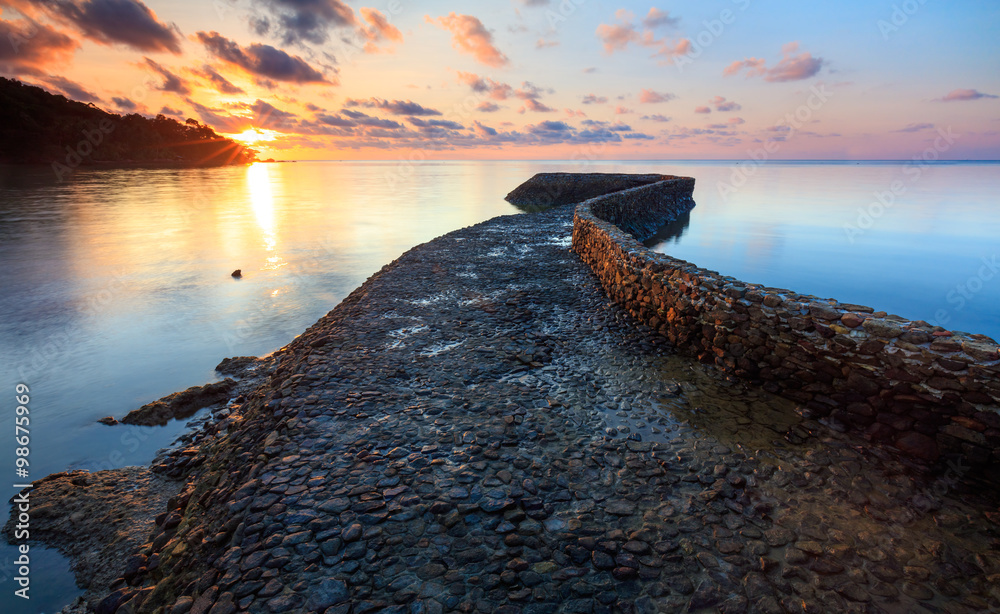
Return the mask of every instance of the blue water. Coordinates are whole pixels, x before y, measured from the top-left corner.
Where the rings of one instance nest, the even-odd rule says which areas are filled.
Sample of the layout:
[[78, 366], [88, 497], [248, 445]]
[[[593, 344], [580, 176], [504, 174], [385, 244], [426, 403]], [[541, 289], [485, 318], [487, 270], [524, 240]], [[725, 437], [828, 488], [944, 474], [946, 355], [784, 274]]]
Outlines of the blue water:
[[[69, 469], [101, 469], [146, 463], [185, 428], [181, 421], [161, 428], [103, 426], [94, 422], [105, 415], [118, 416], [169, 393], [215, 379], [213, 368], [224, 356], [264, 354], [285, 345], [370, 276], [410, 247], [452, 230], [517, 210], [502, 200], [505, 194], [535, 173], [553, 171], [671, 173], [696, 177], [696, 208], [657, 249], [744, 280], [869, 305], [908, 317], [935, 320], [949, 328], [1000, 337], [1000, 274], [986, 279], [983, 266], [1000, 252], [1000, 216], [995, 195], [1000, 191], [1000, 165], [950, 164], [924, 168], [916, 179], [899, 164], [768, 163], [731, 191], [718, 189], [743, 167], [730, 162], [503, 162], [308, 162], [199, 170], [82, 171], [69, 181], [57, 182], [50, 169], [0, 168], [0, 402], [0, 415], [12, 416], [14, 387], [19, 382], [30, 386], [31, 434], [30, 479]], [[52, 612], [78, 594], [61, 556], [40, 553], [32, 575], [37, 597], [28, 605], [12, 598], [13, 582], [0, 567], [0, 612]], [[901, 194], [869, 223], [858, 214], [895, 181], [905, 181]], [[0, 475], [14, 476], [13, 437], [0, 438]], [[17, 557], [10, 546], [0, 546], [0, 562]], [[229, 276], [238, 267], [244, 272], [241, 281]]]
[[755, 169], [742, 186], [735, 186], [745, 174], [740, 165], [728, 163], [683, 168], [682, 172], [696, 177], [695, 207], [683, 232], [652, 247], [656, 250], [742, 280], [872, 307], [953, 330], [985, 334], [1000, 340], [1000, 164], [951, 163], [920, 167], [904, 163], [813, 163], [770, 163]]

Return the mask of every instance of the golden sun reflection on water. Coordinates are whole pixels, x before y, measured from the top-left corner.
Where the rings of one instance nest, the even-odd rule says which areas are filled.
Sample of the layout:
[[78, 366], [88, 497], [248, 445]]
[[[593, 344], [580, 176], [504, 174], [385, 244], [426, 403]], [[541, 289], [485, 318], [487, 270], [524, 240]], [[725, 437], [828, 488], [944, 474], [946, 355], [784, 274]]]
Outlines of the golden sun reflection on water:
[[[267, 252], [275, 252], [278, 243], [274, 193], [274, 185], [275, 181], [271, 173], [271, 165], [262, 163], [255, 163], [248, 167], [246, 173], [248, 189], [254, 214], [263, 234], [264, 247]], [[274, 254], [267, 258], [261, 270], [275, 270], [287, 264], [280, 255]]]

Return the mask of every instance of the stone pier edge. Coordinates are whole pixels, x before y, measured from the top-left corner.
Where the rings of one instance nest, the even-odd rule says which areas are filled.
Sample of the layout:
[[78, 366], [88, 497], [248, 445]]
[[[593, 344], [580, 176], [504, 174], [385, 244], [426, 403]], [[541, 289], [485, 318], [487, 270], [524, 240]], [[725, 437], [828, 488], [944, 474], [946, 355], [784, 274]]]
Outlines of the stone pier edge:
[[[800, 404], [811, 418], [832, 418], [871, 441], [891, 444], [906, 456], [928, 463], [956, 457], [974, 470], [996, 475], [1000, 462], [1000, 364], [997, 342], [986, 336], [947, 331], [922, 321], [912, 321], [867, 307], [743, 282], [645, 248], [639, 241], [692, 207], [693, 178], [662, 176], [654, 183], [613, 191], [614, 175], [578, 175], [572, 179], [576, 192], [592, 178], [604, 194], [580, 202], [575, 209], [572, 248], [600, 278], [607, 295], [641, 321], [665, 336], [681, 351]], [[519, 188], [522, 199], [533, 191], [546, 200], [557, 200], [566, 177], [538, 175]], [[622, 180], [621, 187], [636, 185]]]

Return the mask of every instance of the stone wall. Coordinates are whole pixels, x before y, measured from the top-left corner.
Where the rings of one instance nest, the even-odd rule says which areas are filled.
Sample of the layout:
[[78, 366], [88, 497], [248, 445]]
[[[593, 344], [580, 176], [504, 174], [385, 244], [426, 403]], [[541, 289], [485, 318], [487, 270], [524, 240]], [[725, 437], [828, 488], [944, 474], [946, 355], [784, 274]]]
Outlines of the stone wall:
[[659, 182], [674, 177], [655, 174], [640, 175], [636, 174], [582, 173], [539, 173], [513, 190], [506, 196], [506, 200], [516, 206], [523, 208], [541, 208], [578, 203], [598, 196]]
[[[683, 193], [694, 188], [692, 179], [666, 178], [659, 184], [625, 190], [584, 201], [576, 207], [572, 248], [596, 272], [609, 296], [646, 324], [663, 334], [680, 350], [801, 404], [808, 416], [830, 418], [874, 441], [889, 443], [908, 456], [931, 463], [945, 455], [960, 454], [965, 462], [995, 475], [1000, 464], [1000, 361], [997, 342], [985, 336], [959, 333], [859, 306], [740, 281], [648, 249], [637, 241], [649, 233], [653, 221], [687, 209]], [[665, 196], [657, 203], [655, 193]]]

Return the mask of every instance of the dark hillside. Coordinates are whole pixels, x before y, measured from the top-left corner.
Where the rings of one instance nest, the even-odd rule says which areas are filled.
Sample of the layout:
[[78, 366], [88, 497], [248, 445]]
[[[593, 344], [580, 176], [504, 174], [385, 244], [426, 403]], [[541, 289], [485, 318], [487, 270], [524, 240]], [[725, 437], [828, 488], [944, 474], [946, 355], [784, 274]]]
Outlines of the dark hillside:
[[91, 104], [84, 104], [14, 80], [0, 77], [0, 163], [16, 163], [65, 165], [65, 173], [80, 165], [130, 165], [213, 166], [248, 163], [256, 160], [256, 152], [238, 143], [220, 136], [209, 127], [189, 118], [185, 124], [159, 114], [153, 120], [138, 114], [120, 115], [109, 113]]

